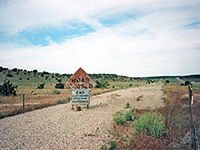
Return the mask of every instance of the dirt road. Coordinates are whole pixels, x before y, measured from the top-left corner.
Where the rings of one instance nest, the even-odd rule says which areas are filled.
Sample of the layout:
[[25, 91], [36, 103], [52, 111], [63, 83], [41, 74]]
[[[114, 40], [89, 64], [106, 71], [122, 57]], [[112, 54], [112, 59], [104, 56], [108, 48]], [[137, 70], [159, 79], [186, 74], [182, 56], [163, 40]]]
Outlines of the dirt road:
[[[109, 131], [112, 125], [112, 114], [119, 110], [123, 110], [127, 102], [130, 103], [132, 108], [144, 108], [149, 107], [154, 108], [163, 107], [164, 105], [162, 98], [161, 86], [153, 86], [149, 87], [144, 87], [132, 88], [125, 90], [120, 90], [96, 96], [91, 97], [91, 104], [88, 110], [84, 107], [82, 111], [77, 111], [71, 110], [71, 103], [64, 104], [51, 107], [26, 113], [23, 115], [19, 115], [12, 117], [5, 118], [0, 120], [0, 149], [25, 149], [23, 150], [32, 149], [56, 149], [60, 150], [65, 149], [89, 149], [94, 150], [99, 149], [103, 143], [102, 141], [105, 140], [112, 139], [112, 136]], [[140, 96], [144, 96], [138, 102], [137, 99]]]

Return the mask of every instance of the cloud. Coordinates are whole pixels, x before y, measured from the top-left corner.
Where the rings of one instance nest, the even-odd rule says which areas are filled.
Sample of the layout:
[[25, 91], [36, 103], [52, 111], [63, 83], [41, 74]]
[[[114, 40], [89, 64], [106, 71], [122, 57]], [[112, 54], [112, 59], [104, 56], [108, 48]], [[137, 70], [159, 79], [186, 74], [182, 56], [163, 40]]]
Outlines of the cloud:
[[[32, 70], [36, 68], [41, 71], [45, 70], [50, 72], [73, 73], [81, 66], [89, 73], [114, 73], [133, 76], [166, 75], [200, 73], [199, 65], [200, 49], [199, 45], [200, 41], [200, 31], [197, 24], [191, 28], [187, 26], [200, 20], [198, 13], [199, 4], [197, 0], [186, 3], [185, 1], [168, 1], [162, 2], [155, 0], [146, 2], [146, 1], [119, 0], [99, 1], [76, 1], [39, 1], [20, 1], [14, 4], [13, 1], [5, 2], [5, 5], [0, 4], [1, 8], [0, 24], [2, 32], [7, 36], [22, 35], [22, 33], [28, 33], [28, 37], [38, 38], [38, 42], [43, 40], [48, 43], [44, 45], [40, 44], [34, 44], [30, 39], [20, 36], [18, 41], [11, 44], [4, 42], [0, 44], [0, 61], [3, 66], [10, 67], [18, 67]], [[57, 35], [63, 39], [59, 43], [55, 37]], [[78, 30], [78, 33], [73, 32], [69, 34], [69, 31]], [[22, 39], [26, 41], [19, 44]], [[81, 30], [86, 31], [81, 34]], [[49, 34], [51, 30], [54, 34]], [[65, 32], [68, 34], [59, 34]]]

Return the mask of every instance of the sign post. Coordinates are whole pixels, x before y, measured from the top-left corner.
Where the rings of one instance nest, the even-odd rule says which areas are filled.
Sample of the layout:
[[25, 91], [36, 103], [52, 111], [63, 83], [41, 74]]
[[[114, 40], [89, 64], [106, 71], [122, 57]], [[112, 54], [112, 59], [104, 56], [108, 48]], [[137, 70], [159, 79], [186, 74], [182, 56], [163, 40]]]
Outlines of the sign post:
[[78, 105], [76, 104], [83, 105], [87, 105], [87, 109], [89, 108], [90, 100], [90, 92], [96, 85], [96, 84], [87, 74], [82, 68], [79, 68], [69, 79], [65, 84], [66, 87], [71, 91], [72, 101], [72, 109], [74, 109], [74, 105]]

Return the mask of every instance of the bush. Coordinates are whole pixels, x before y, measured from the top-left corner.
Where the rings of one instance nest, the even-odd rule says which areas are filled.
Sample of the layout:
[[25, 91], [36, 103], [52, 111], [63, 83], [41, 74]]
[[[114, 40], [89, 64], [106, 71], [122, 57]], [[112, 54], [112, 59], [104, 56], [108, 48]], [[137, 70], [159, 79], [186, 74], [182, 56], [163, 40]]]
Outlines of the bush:
[[127, 102], [125, 108], [130, 108], [130, 103]]
[[154, 137], [158, 137], [162, 136], [162, 135], [164, 131], [165, 124], [165, 120], [164, 116], [160, 115], [162, 114], [157, 113], [153, 113], [149, 112], [150, 113], [146, 113], [142, 115], [139, 119], [135, 121], [134, 125], [135, 129], [135, 133], [137, 134], [139, 133], [143, 133], [144, 135], [149, 134], [149, 135]]
[[55, 86], [55, 88], [60, 89], [64, 89], [64, 84], [60, 83], [57, 83]]
[[117, 145], [115, 141], [112, 141], [107, 144], [111, 145], [109, 146], [109, 150], [115, 150], [117, 147]]
[[110, 85], [108, 82], [109, 81], [103, 80], [100, 81], [96, 80], [97, 86], [96, 84], [96, 88], [103, 88], [101, 89], [106, 88]]
[[39, 89], [43, 89], [45, 84], [46, 83], [44, 83], [40, 84], [37, 88]]
[[120, 111], [116, 112], [113, 116], [113, 118], [114, 122], [118, 125], [121, 125], [125, 123], [126, 121], [125, 115], [124, 111]]
[[127, 111], [125, 114], [125, 120], [128, 121], [132, 121], [133, 120], [132, 117], [132, 112], [131, 111]]
[[68, 103], [69, 101], [70, 103], [71, 98], [69, 95], [67, 98]]
[[5, 76], [9, 77], [13, 77], [13, 75], [9, 73]]
[[81, 106], [77, 105], [76, 106], [77, 111], [81, 111], [82, 110]]
[[11, 95], [16, 96], [17, 95], [16, 92], [17, 86], [13, 84], [8, 80], [4, 80], [4, 81], [3, 85], [0, 85], [0, 95], [4, 96], [8, 96]]
[[59, 94], [62, 93], [58, 90], [53, 90], [53, 94]]

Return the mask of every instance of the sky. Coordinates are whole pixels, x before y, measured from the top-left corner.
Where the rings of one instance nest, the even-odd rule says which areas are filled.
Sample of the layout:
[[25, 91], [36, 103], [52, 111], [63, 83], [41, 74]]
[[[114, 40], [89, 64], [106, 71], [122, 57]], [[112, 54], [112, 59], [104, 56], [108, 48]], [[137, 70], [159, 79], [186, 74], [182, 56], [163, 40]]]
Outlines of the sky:
[[74, 73], [80, 66], [88, 73], [112, 73], [120, 75], [125, 75], [133, 77], [168, 75], [177, 75], [200, 74], [200, 0], [115, 0], [0, 0], [0, 66], [11, 68], [18, 68], [22, 69], [44, 71], [62, 73]]

